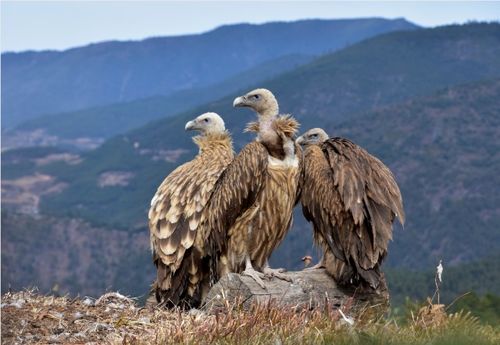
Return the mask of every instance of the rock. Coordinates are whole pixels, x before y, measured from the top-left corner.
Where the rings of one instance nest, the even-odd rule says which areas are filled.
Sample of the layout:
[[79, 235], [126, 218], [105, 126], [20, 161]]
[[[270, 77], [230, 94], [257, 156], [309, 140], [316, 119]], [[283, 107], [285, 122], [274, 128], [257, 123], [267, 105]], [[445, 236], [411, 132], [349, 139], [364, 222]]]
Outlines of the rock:
[[324, 269], [316, 269], [285, 273], [293, 279], [291, 283], [274, 277], [269, 280], [264, 280], [267, 289], [263, 289], [250, 277], [232, 273], [222, 278], [209, 292], [204, 302], [204, 309], [210, 311], [225, 308], [227, 303], [237, 303], [246, 310], [254, 303], [267, 303], [272, 302], [282, 306], [288, 306], [299, 309], [305, 308], [309, 309], [331, 307], [335, 309], [342, 308], [344, 312], [348, 309], [350, 316], [364, 312], [368, 312], [373, 316], [378, 317], [385, 313], [389, 305], [389, 295], [385, 284], [377, 291], [364, 291], [340, 287], [335, 282], [332, 277], [328, 275]]

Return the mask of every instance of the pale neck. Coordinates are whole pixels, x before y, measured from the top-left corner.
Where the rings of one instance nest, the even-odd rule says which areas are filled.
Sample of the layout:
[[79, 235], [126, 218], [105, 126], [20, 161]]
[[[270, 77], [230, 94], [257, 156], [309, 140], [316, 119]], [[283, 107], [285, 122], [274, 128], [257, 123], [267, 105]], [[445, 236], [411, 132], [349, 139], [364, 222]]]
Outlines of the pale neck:
[[269, 122], [275, 119], [276, 119], [277, 115], [278, 115], [278, 111], [274, 109], [269, 109], [271, 110], [268, 110], [261, 112], [258, 113], [258, 117], [259, 123], [264, 123]]
[[259, 113], [258, 115], [258, 119], [260, 130], [260, 131], [265, 130], [271, 128], [272, 124], [277, 117], [277, 115], [263, 114]]
[[268, 104], [268, 105], [267, 109], [263, 110], [258, 113], [259, 115], [259, 120], [260, 118], [264, 119], [275, 118], [279, 113], [279, 111], [278, 104], [274, 102], [269, 102], [272, 104]]

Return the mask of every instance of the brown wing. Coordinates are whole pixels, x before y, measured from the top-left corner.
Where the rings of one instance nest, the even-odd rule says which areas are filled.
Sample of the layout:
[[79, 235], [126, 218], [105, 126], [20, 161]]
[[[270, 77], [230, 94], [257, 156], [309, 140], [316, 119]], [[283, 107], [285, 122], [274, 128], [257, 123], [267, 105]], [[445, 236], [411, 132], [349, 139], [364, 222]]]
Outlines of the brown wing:
[[405, 221], [401, 193], [390, 170], [379, 160], [358, 146], [348, 140], [340, 138], [331, 138], [320, 147], [326, 160], [316, 166], [307, 161], [308, 168], [304, 178], [308, 189], [303, 191], [302, 199], [306, 218], [315, 222], [315, 229], [334, 254], [336, 258], [343, 261], [373, 286], [378, 285], [379, 273], [379, 264], [386, 254], [389, 241], [392, 237], [392, 223], [396, 214], [401, 223]]
[[297, 158], [299, 162], [299, 167], [298, 165], [299, 173], [299, 178], [297, 186], [297, 190], [296, 194], [295, 205], [300, 201], [303, 187], [303, 183], [304, 179], [303, 177], [304, 173], [304, 160], [303, 151], [300, 145], [295, 143], [295, 150]]
[[[210, 162], [204, 157], [197, 156], [193, 161], [184, 164], [173, 171], [163, 182], [158, 189], [152, 201], [149, 213], [149, 221], [151, 245], [153, 252], [153, 258], [157, 267], [157, 288], [166, 295], [159, 299], [169, 299], [172, 304], [176, 305], [183, 297], [189, 286], [198, 283], [199, 278], [197, 273], [201, 265], [200, 260], [205, 254], [202, 248], [198, 248], [195, 244], [195, 239], [198, 231], [204, 231], [199, 227], [202, 213], [210, 197], [216, 182], [225, 167], [229, 162], [230, 155], [226, 157], [218, 157]], [[192, 295], [194, 291], [187, 291]]]
[[304, 150], [301, 187], [301, 201], [303, 213], [306, 219], [314, 224], [314, 236], [316, 243], [320, 245], [325, 250], [329, 248], [339, 260], [346, 261], [338, 231], [331, 230], [338, 228], [338, 222], [342, 208], [342, 203], [340, 195], [338, 191], [334, 186], [334, 179], [333, 172], [323, 152], [319, 146], [312, 146]]
[[[397, 216], [402, 225], [405, 218], [401, 194], [392, 172], [380, 160], [370, 154], [365, 150], [347, 139], [339, 138], [331, 138], [322, 145], [322, 149], [334, 174], [335, 184], [340, 192], [345, 209], [351, 212], [356, 224], [361, 224], [366, 219], [365, 205], [368, 210], [370, 219], [373, 224], [375, 230], [380, 231], [393, 221], [393, 217]], [[391, 219], [381, 219], [377, 213], [377, 208], [375, 204], [388, 209], [393, 214]]]
[[237, 218], [253, 205], [259, 192], [262, 187], [267, 169], [268, 159], [268, 151], [263, 145], [256, 141], [246, 145], [219, 178], [207, 208], [207, 224], [212, 229], [210, 234], [214, 240], [209, 242], [217, 244], [217, 251], [223, 252], [226, 245], [228, 231], [234, 224]]

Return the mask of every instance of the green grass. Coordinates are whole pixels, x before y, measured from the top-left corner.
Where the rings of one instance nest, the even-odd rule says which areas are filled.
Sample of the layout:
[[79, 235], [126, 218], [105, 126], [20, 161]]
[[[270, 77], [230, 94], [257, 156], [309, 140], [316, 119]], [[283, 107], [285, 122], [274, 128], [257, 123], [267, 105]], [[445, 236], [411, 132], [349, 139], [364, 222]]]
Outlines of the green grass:
[[[500, 341], [499, 330], [489, 326], [482, 325], [474, 318], [469, 315], [462, 313], [451, 315], [440, 325], [421, 325], [418, 320], [412, 320], [402, 327], [393, 322], [389, 321], [366, 322], [352, 327], [347, 325], [339, 318], [338, 314], [312, 313], [301, 315], [271, 309], [254, 311], [250, 313], [239, 313], [235, 315], [221, 316], [211, 328], [204, 329], [193, 322], [194, 332], [185, 332], [192, 325], [188, 322], [179, 331], [172, 327], [159, 328], [156, 344], [194, 344], [198, 343], [215, 344], [328, 344], [343, 345], [360, 344], [367, 345], [383, 344], [406, 345], [445, 345], [496, 344]], [[147, 343], [138, 339], [131, 344], [143, 344]]]

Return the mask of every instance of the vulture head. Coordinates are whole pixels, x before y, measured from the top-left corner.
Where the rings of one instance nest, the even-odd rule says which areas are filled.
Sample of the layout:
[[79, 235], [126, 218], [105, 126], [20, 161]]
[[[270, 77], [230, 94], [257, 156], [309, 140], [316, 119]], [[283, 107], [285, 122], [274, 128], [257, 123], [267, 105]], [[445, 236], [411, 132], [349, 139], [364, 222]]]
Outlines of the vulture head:
[[302, 135], [296, 139], [296, 143], [302, 146], [305, 146], [315, 144], [320, 144], [329, 139], [328, 135], [323, 129], [319, 128], [314, 128], [309, 130]]
[[218, 114], [211, 112], [207, 112], [190, 121], [185, 124], [185, 130], [195, 130], [200, 132], [204, 135], [211, 134], [223, 133], [225, 130], [225, 125], [223, 120]]
[[261, 88], [253, 90], [242, 96], [236, 98], [233, 102], [233, 107], [247, 107], [251, 108], [255, 111], [261, 116], [269, 116], [269, 117], [278, 115], [279, 110], [278, 103], [275, 97], [272, 92], [266, 89]]

